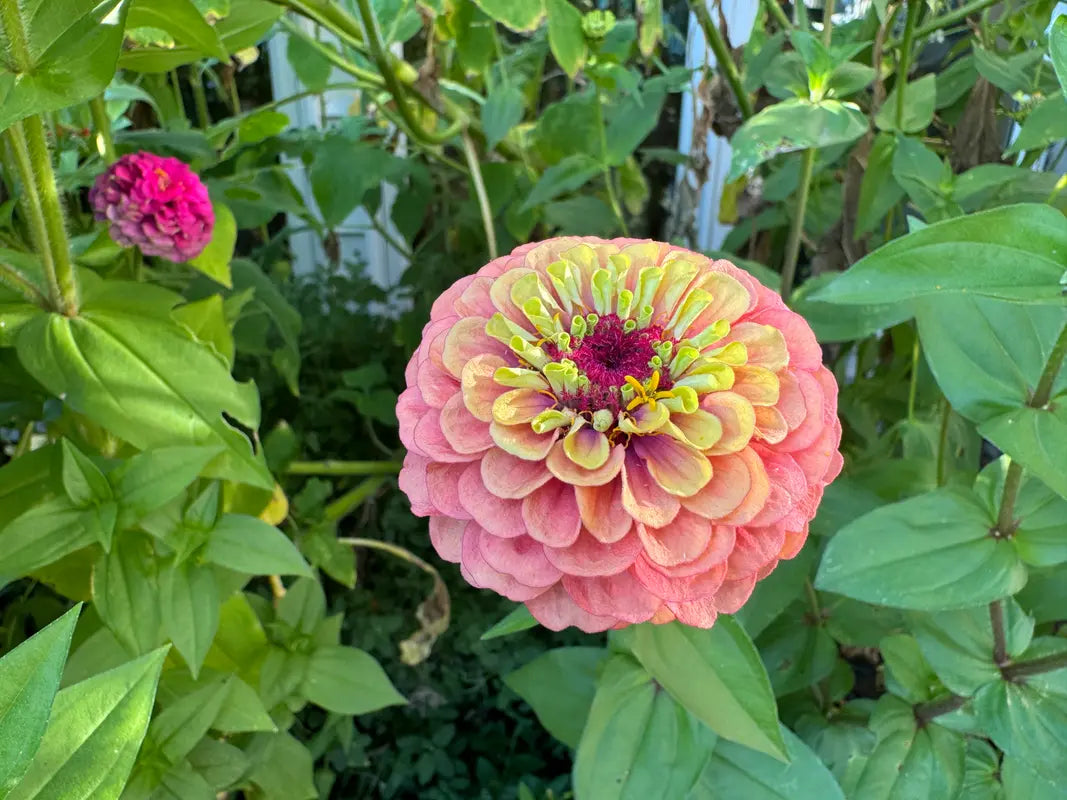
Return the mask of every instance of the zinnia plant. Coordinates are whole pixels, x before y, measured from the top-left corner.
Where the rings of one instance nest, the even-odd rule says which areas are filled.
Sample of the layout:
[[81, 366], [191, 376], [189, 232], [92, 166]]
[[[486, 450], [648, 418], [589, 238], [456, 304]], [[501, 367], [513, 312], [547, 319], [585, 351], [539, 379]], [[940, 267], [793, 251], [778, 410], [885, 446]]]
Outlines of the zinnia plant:
[[748, 599], [757, 581], [800, 550], [825, 487], [842, 468], [836, 385], [809, 326], [774, 293], [728, 262], [652, 241], [561, 238], [522, 247], [458, 281], [438, 299], [406, 374], [408, 387], [398, 402], [401, 437], [409, 451], [400, 480], [416, 514], [430, 517], [430, 535], [440, 557], [459, 564], [467, 581], [523, 603], [544, 626], [557, 630], [573, 625], [590, 632], [648, 621], [711, 627], [718, 613], [733, 613]]
[[214, 213], [206, 187], [184, 162], [172, 157], [163, 157], [147, 152], [138, 152], [124, 156], [98, 177], [90, 192], [89, 199], [97, 221], [108, 221], [110, 236], [123, 247], [138, 247], [144, 255], [160, 257], [173, 262], [185, 262], [198, 256], [210, 242], [214, 226]]

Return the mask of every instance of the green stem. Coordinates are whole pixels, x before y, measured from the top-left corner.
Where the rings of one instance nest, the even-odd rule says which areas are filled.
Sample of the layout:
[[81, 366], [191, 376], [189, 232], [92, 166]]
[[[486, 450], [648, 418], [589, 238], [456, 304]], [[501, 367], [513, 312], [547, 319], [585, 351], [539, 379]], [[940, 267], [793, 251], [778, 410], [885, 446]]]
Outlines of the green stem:
[[357, 486], [326, 506], [324, 510], [324, 516], [327, 521], [335, 522], [345, 517], [373, 495], [387, 480], [383, 477], [372, 477], [364, 480]]
[[918, 331], [916, 330], [914, 334], [914, 340], [912, 354], [912, 362], [909, 389], [907, 408], [907, 417], [910, 423], [915, 421], [915, 413], [919, 367], [919, 361], [921, 352]]
[[619, 225], [620, 231], [624, 236], [629, 236], [629, 231], [614, 182], [611, 168], [607, 163], [607, 140], [605, 120], [603, 115], [602, 100], [598, 87], [595, 96], [595, 110], [596, 122], [599, 133], [600, 147], [600, 160], [603, 167], [603, 173], [610, 206]]
[[[187, 119], [184, 102], [181, 89], [180, 81], [177, 69], [173, 69], [168, 74], [168, 78], [177, 110], [182, 119]], [[234, 113], [238, 113], [236, 109]]]
[[[941, 29], [947, 28], [964, 20], [972, 14], [979, 12], [998, 4], [1002, 0], [974, 0], [969, 3], [932, 20], [915, 30], [914, 34], [915, 38], [921, 39]], [[902, 47], [903, 42], [899, 40], [888, 42], [885, 49]]]
[[936, 471], [937, 486], [942, 487], [946, 485], [947, 481], [947, 454], [949, 426], [952, 413], [952, 408], [950, 403], [946, 399], [941, 421], [937, 454]]
[[343, 8], [330, 0], [268, 0], [273, 3], [287, 8], [334, 32], [345, 44], [362, 53], [367, 54], [366, 45], [360, 23]]
[[1028, 405], [1034, 408], [1043, 409], [1048, 405], [1051, 399], [1053, 387], [1067, 355], [1067, 325], [1065, 325], [1053, 347], [1046, 365]]
[[370, 53], [387, 88], [395, 102], [397, 109], [413, 137], [427, 144], [443, 144], [456, 136], [464, 127], [464, 123], [461, 119], [455, 121], [443, 131], [438, 132], [425, 130], [414, 116], [407, 102], [407, 98], [402, 86], [396, 76], [380, 37], [377, 20], [369, 0], [356, 0]]
[[956, 711], [968, 702], [969, 698], [958, 695], [950, 695], [950, 696], [914, 706], [914, 715], [921, 728], [936, 717]]
[[822, 613], [817, 593], [813, 584], [810, 579], [805, 579], [805, 590], [813, 618], [815, 627], [823, 624], [823, 620]]
[[29, 49], [27, 37], [19, 6], [18, 0], [0, 0], [0, 26], [6, 35], [7, 40], [7, 54], [15, 73], [28, 73], [32, 71], [33, 63]]
[[492, 211], [484, 181], [477, 152], [470, 136], [467, 132], [462, 132], [462, 139], [464, 152], [470, 173], [479, 207], [483, 226], [486, 237], [488, 252], [490, 260], [497, 258], [498, 254], [497, 243]]
[[89, 103], [92, 120], [96, 131], [96, 140], [99, 153], [107, 164], [113, 164], [117, 159], [117, 155], [112, 134], [111, 121], [106, 109], [106, 105], [103, 95], [99, 95], [92, 98]]
[[905, 107], [905, 98], [915, 33], [915, 28], [925, 0], [907, 0], [907, 15], [897, 74], [895, 122], [898, 132], [902, 129]]
[[342, 544], [357, 548], [375, 549], [386, 552], [414, 565], [434, 577], [436, 582], [441, 582], [440, 575], [434, 567], [408, 550], [397, 545], [378, 540], [354, 537], [339, 537], [337, 541]]
[[325, 460], [316, 462], [304, 461], [295, 461], [290, 463], [285, 471], [288, 475], [346, 476], [392, 475], [399, 472], [403, 465], [399, 462], [391, 461], [347, 461]]
[[1067, 667], [1067, 652], [1061, 652], [1033, 660], [1005, 665], [1001, 670], [1004, 680], [1013, 681], [1029, 676], [1053, 671]]
[[192, 93], [199, 127], [205, 130], [212, 124], [203, 79], [203, 74], [198, 65], [193, 64], [188, 66], [190, 87]]
[[302, 28], [284, 16], [281, 21], [283, 27], [289, 35], [299, 38], [337, 68], [362, 81], [378, 88], [384, 88], [386, 82], [377, 73], [360, 67], [347, 59], [334, 48], [319, 41], [309, 34]]
[[1003, 668], [1009, 661], [1007, 650], [1006, 637], [1004, 623], [1004, 613], [1003, 604], [999, 599], [988, 604], [994, 643], [993, 648], [993, 659], [998, 668]]
[[746, 120], [754, 114], [750, 99], [744, 90], [740, 74], [720, 30], [711, 17], [704, 0], [690, 0], [690, 8], [695, 15], [716, 58], [717, 66], [728, 82], [735, 96], [742, 118]]
[[783, 31], [787, 32], [793, 29], [794, 26], [782, 8], [778, 0], [763, 0], [764, 5], [781, 29]]
[[35, 422], [31, 421], [25, 425], [20, 434], [20, 436], [12, 455], [13, 460], [25, 455], [29, 450], [32, 443], [32, 438], [35, 426]]
[[34, 284], [19, 271], [15, 267], [0, 263], [0, 284], [19, 294], [29, 302], [44, 308], [49, 308], [48, 299]]
[[21, 203], [29, 231], [32, 249], [40, 259], [48, 286], [50, 299], [61, 295], [50, 248], [48, 244], [48, 235], [25, 136], [21, 123], [16, 123], [3, 132], [11, 162], [18, 175], [21, 186]]
[[797, 208], [790, 230], [782, 272], [780, 293], [784, 301], [788, 303], [792, 292], [799, 255], [807, 204], [814, 171], [816, 151], [813, 147], [804, 151], [802, 158], [800, 181], [797, 194]]
[[832, 18], [835, 11], [835, 0], [825, 0], [823, 12], [823, 43], [828, 47], [830, 46], [832, 37], [832, 27], [833, 25]]

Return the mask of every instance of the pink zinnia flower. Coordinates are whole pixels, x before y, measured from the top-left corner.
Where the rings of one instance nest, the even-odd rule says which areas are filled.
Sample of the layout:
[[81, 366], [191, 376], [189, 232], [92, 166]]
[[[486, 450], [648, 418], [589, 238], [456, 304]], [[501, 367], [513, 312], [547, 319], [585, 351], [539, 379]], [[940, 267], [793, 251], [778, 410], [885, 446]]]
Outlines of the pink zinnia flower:
[[89, 200], [98, 221], [108, 221], [110, 236], [124, 247], [136, 246], [146, 255], [161, 257], [173, 262], [185, 262], [199, 255], [211, 240], [214, 224], [214, 214], [207, 189], [196, 174], [184, 163], [172, 157], [163, 157], [147, 152], [138, 152], [123, 156], [97, 179], [89, 194]]
[[458, 281], [435, 302], [419, 348], [406, 368], [408, 387], [397, 403], [401, 438], [409, 451], [399, 480], [417, 515], [429, 516], [432, 542], [442, 558], [459, 563], [466, 581], [524, 603], [543, 625], [556, 630], [573, 625], [590, 632], [651, 620], [711, 627], [718, 613], [735, 613], [748, 598], [756, 582], [801, 549], [825, 486], [842, 467], [836, 381], [821, 363], [821, 351], [809, 326], [774, 293], [733, 265], [661, 243], [624, 239], [562, 238], [522, 247]]

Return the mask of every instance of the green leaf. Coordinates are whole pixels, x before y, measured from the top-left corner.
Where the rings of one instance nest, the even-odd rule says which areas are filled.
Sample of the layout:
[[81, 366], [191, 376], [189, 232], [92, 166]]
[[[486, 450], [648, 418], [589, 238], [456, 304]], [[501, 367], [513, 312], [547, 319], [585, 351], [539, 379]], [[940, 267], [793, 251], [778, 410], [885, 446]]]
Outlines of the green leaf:
[[313, 778], [313, 759], [307, 748], [287, 733], [261, 733], [254, 736], [245, 751], [254, 763], [248, 778], [259, 788], [262, 800], [316, 800], [319, 796]]
[[[835, 777], [847, 797], [855, 797], [855, 789], [870, 753], [874, 748], [876, 737], [866, 724], [869, 711], [865, 708], [861, 709], [857, 706], [871, 702], [863, 700], [851, 700], [842, 707], [841, 712], [831, 723], [821, 714], [805, 714], [794, 723], [798, 734]], [[794, 799], [786, 794], [786, 800]], [[786, 733], [787, 745], [790, 739]]]
[[205, 667], [240, 675], [254, 685], [258, 684], [259, 668], [269, 648], [265, 631], [244, 593], [236, 591], [221, 606], [218, 630], [204, 663]]
[[26, 775], [5, 800], [43, 800], [68, 799], [117, 800], [126, 782], [147, 729], [161, 667], [167, 651], [162, 648], [124, 665], [86, 680], [62, 691], [56, 697], [48, 729]]
[[567, 0], [546, 0], [548, 19], [548, 40], [551, 51], [557, 62], [567, 75], [573, 78], [584, 64], [587, 54], [586, 40], [583, 34], [581, 13]]
[[116, 281], [90, 286], [87, 280], [82, 314], [74, 318], [53, 314], [33, 320], [21, 329], [15, 346], [25, 369], [73, 410], [82, 413], [140, 449], [191, 444], [225, 449], [206, 469], [208, 477], [224, 477], [271, 490], [274, 484], [260, 456], [253, 452], [249, 439], [223, 419], [223, 410], [251, 429], [259, 424], [259, 402], [253, 386], [236, 384], [220, 356], [191, 338], [186, 330], [169, 319], [169, 308], [178, 297], [153, 287]]
[[1045, 56], [1040, 48], [1032, 48], [1006, 58], [984, 47], [976, 46], [973, 50], [976, 68], [980, 75], [998, 88], [1010, 94], [1021, 92], [1028, 93], [1033, 87], [1032, 67]]
[[[1004, 797], [1009, 799], [1022, 798], [1029, 800], [1059, 800], [1062, 796], [1062, 777], [1055, 782], [1046, 779], [1023, 760], [1016, 757], [1005, 755], [1002, 760], [999, 771], [1004, 791]], [[999, 796], [994, 800], [1001, 800]]]
[[999, 754], [987, 741], [968, 737], [966, 747], [964, 776], [960, 796], [969, 800], [1002, 800], [1001, 784], [999, 778], [1001, 770]]
[[653, 131], [660, 120], [667, 93], [667, 83], [665, 79], [648, 80], [640, 92], [634, 92], [626, 96], [623, 101], [610, 111], [605, 134], [605, 145], [603, 151], [603, 160], [611, 166], [622, 166]]
[[893, 158], [892, 169], [894, 179], [929, 222], [936, 222], [951, 211], [951, 216], [958, 216], [961, 210], [950, 201], [953, 186], [945, 181], [942, 159], [915, 137], [899, 137]]
[[312, 635], [326, 615], [326, 597], [321, 585], [315, 578], [300, 578], [288, 588], [284, 597], [279, 601], [277, 609], [277, 618], [297, 634], [305, 636]]
[[1067, 497], [1067, 473], [1063, 468], [1063, 453], [1067, 451], [1067, 405], [1058, 401], [1049, 409], [1022, 408], [987, 420], [979, 426], [979, 433], [1008, 455], [1022, 464], [1062, 497]]
[[736, 180], [749, 171], [780, 154], [853, 142], [868, 130], [866, 117], [855, 106], [828, 99], [816, 104], [800, 98], [787, 100], [767, 107], [745, 122], [731, 140], [733, 152], [728, 182]]
[[[1067, 766], [1067, 669], [1032, 676], [1013, 682], [998, 680], [980, 688], [973, 701], [974, 708], [983, 729], [997, 746], [1009, 756], [1019, 758], [1047, 780], [1060, 784]], [[1059, 640], [1050, 640], [1055, 652], [1062, 651], [1065, 645]]]
[[172, 36], [175, 42], [197, 50], [205, 56], [210, 56], [224, 62], [228, 61], [229, 56], [215, 28], [208, 23], [191, 0], [166, 0], [165, 4], [157, 0], [132, 0], [127, 19], [127, 28], [148, 27], [162, 29]]
[[1067, 96], [1062, 92], [1058, 92], [1034, 106], [1023, 123], [1015, 139], [1005, 151], [1005, 157], [1025, 151], [1039, 151], [1067, 136]]
[[815, 548], [806, 546], [794, 559], [780, 561], [771, 574], [762, 580], [758, 581], [750, 597], [738, 612], [733, 615], [735, 620], [741, 625], [751, 638], [755, 638], [788, 607], [801, 592], [814, 564]]
[[[1035, 567], [1051, 567], [1067, 561], [1067, 525], [1067, 499], [1057, 495], [1042, 482], [1026, 472], [1018, 489], [1012, 514], [1016, 527], [1011, 538], [1023, 561]], [[984, 468], [974, 486], [992, 512], [999, 514], [1010, 457], [1003, 457]]]
[[500, 84], [490, 92], [481, 112], [482, 122], [487, 141], [487, 149], [492, 150], [523, 118], [525, 108], [523, 95], [517, 86]]
[[820, 301], [811, 297], [844, 273], [826, 272], [806, 281], [795, 294], [792, 303], [794, 310], [808, 321], [820, 342], [841, 342], [862, 339], [877, 331], [889, 328], [911, 317], [913, 310], [905, 303], [855, 304], [843, 307]]
[[310, 568], [290, 539], [280, 530], [255, 517], [236, 514], [226, 514], [220, 520], [213, 531], [203, 554], [205, 560], [239, 572], [258, 575], [311, 575]]
[[118, 467], [110, 476], [120, 508], [119, 523], [120, 528], [130, 527], [180, 495], [197, 477], [220, 451], [219, 447], [169, 447], [145, 451], [131, 458]]
[[28, 63], [19, 64], [6, 36], [0, 36], [0, 49], [5, 57], [0, 68], [0, 131], [33, 114], [46, 113], [79, 103], [103, 92], [114, 76], [116, 63], [122, 44], [127, 6], [126, 0], [69, 0], [61, 2], [33, 2], [33, 13], [21, 3], [26, 30]]
[[974, 494], [954, 489], [941, 489], [877, 509], [844, 527], [828, 544], [816, 578], [816, 587], [873, 603], [917, 610], [940, 610], [973, 606], [1005, 597], [1019, 590], [1026, 583], [1026, 570], [1009, 541], [989, 535], [995, 520]]
[[847, 61], [835, 67], [829, 78], [826, 87], [827, 94], [837, 99], [841, 99], [867, 88], [874, 79], [876, 72], [872, 67], [857, 62]]
[[1054, 20], [1049, 33], [1049, 51], [1059, 83], [1063, 91], [1067, 95], [1067, 14], [1061, 14]]
[[188, 262], [191, 266], [223, 286], [232, 287], [230, 265], [234, 252], [237, 236], [237, 223], [232, 211], [224, 204], [215, 202], [213, 206], [215, 222], [211, 240], [202, 252]]
[[696, 629], [677, 623], [659, 625], [647, 624], [632, 626], [619, 632], [618, 638], [634, 655], [657, 682], [683, 706], [718, 735], [778, 758], [785, 758], [785, 749], [780, 733], [774, 697], [768, 677], [754, 645], [739, 624], [730, 616], [720, 615], [711, 630]]
[[51, 499], [29, 509], [0, 530], [0, 574], [8, 578], [21, 577], [59, 560], [65, 556], [99, 541], [100, 521], [95, 511], [77, 508], [65, 496]]
[[152, 720], [148, 733], [149, 749], [159, 750], [171, 764], [178, 764], [207, 733], [222, 708], [230, 690], [230, 679], [219, 678], [186, 695], [169, 705]]
[[874, 139], [867, 157], [867, 162], [861, 184], [854, 226], [857, 239], [873, 230], [892, 208], [899, 202], [904, 192], [892, 177], [892, 167], [898, 141], [897, 137], [881, 131]]
[[[1000, 679], [1000, 669], [993, 660], [994, 640], [989, 607], [982, 606], [970, 609], [929, 614], [913, 614], [909, 616], [910, 626], [925, 657], [944, 685], [954, 693], [969, 696], [986, 683]], [[1008, 599], [1003, 605], [1004, 625], [1007, 656], [1014, 658], [1022, 654], [1030, 644], [1034, 629], [1034, 620], [1026, 615], [1014, 600]]]
[[224, 734], [255, 732], [269, 732], [276, 731], [277, 727], [269, 715], [260, 697], [252, 687], [239, 678], [233, 677], [229, 680], [229, 691], [223, 704], [211, 725], [212, 729]]
[[627, 655], [614, 655], [605, 663], [585, 728], [576, 752], [573, 776], [575, 795], [603, 800], [669, 800], [686, 797], [700, 776], [715, 738], [713, 734], [669, 696], [659, 691], [646, 672]]
[[541, 23], [545, 15], [544, 0], [473, 0], [477, 5], [494, 20], [517, 32], [527, 32], [535, 30]]
[[766, 629], [756, 642], [763, 662], [767, 667], [768, 676], [776, 696], [780, 697], [802, 688], [819, 683], [831, 674], [837, 659], [837, 645], [822, 625], [812, 625], [800, 619], [801, 614], [784, 614]]
[[399, 694], [377, 661], [369, 654], [356, 648], [340, 646], [324, 646], [312, 652], [300, 692], [311, 702], [335, 713], [354, 715], [366, 714], [390, 706], [407, 704], [405, 698]]
[[231, 265], [235, 286], [238, 290], [250, 288], [254, 289], [254, 296], [250, 310], [260, 311], [269, 318], [281, 342], [280, 347], [276, 350], [272, 361], [285, 380], [293, 396], [299, 396], [300, 348], [299, 342], [302, 325], [301, 315], [289, 302], [274, 283], [255, 262], [244, 259], [235, 259]]
[[199, 742], [188, 755], [188, 763], [209, 785], [216, 792], [220, 792], [240, 780], [249, 771], [250, 763], [244, 752], [229, 743], [209, 738], [205, 738]]
[[866, 800], [913, 800], [917, 798], [955, 798], [963, 780], [965, 743], [962, 736], [937, 724], [930, 724], [918, 729], [911, 706], [896, 697], [885, 695], [879, 702], [870, 724], [878, 736], [878, 743], [866, 762], [854, 796]]
[[173, 565], [161, 572], [159, 579], [159, 599], [164, 631], [187, 664], [193, 677], [197, 677], [218, 628], [220, 598], [216, 579], [212, 569], [186, 561], [180, 564]]
[[214, 294], [200, 300], [180, 306], [172, 312], [172, 318], [187, 329], [199, 342], [211, 347], [232, 367], [235, 355], [235, 346], [230, 323], [226, 316], [225, 303], [221, 295]]
[[[291, 34], [287, 36], [286, 51], [287, 59], [298, 79], [308, 89], [315, 92], [322, 92], [328, 84], [334, 69], [333, 64], [316, 48], [311, 45], [303, 36]], [[322, 46], [328, 49], [335, 49], [329, 42], [319, 42]]]
[[881, 640], [879, 647], [885, 666], [886, 688], [893, 694], [913, 703], [926, 702], [943, 693], [944, 689], [930, 664], [926, 661], [915, 637], [905, 634], [894, 634]]
[[[920, 298], [914, 304], [924, 355], [940, 387], [956, 411], [971, 420], [980, 423], [1027, 403], [1034, 391], [1057, 339], [1067, 322], [1067, 309], [1059, 307], [1023, 305], [963, 294]], [[1054, 394], [1067, 387], [1067, 374], [1061, 374], [1054, 387]]]
[[899, 126], [896, 121], [898, 87], [895, 86], [879, 109], [874, 121], [878, 128], [885, 131], [912, 133], [923, 131], [929, 126], [933, 119], [937, 95], [935, 74], [928, 74], [915, 81], [908, 82], [905, 88], [905, 98], [904, 109]]
[[571, 192], [581, 188], [590, 180], [604, 171], [604, 167], [592, 157], [582, 153], [576, 153], [565, 158], [557, 164], [547, 168], [524, 201], [522, 209], [530, 209], [554, 199], [562, 194]]
[[740, 745], [721, 740], [716, 744], [712, 756], [699, 781], [699, 792], [690, 796], [694, 799], [723, 800], [795, 800], [810, 798], [814, 800], [844, 800], [844, 794], [832, 775], [813, 752], [791, 731], [782, 726], [781, 735], [788, 760], [787, 764]]
[[529, 611], [525, 605], [518, 605], [516, 608], [481, 635], [480, 640], [485, 641], [514, 634], [537, 626], [538, 622]]
[[43, 629], [0, 659], [0, 797], [4, 797], [17, 783], [27, 769], [44, 735], [63, 671], [73, 632], [81, 609], [80, 604]]
[[94, 566], [92, 583], [94, 607], [116, 637], [132, 655], [142, 655], [160, 644], [159, 590], [147, 541], [144, 536], [131, 531], [118, 537], [109, 554], [101, 555]]
[[572, 749], [577, 748], [596, 692], [597, 671], [609, 653], [606, 649], [594, 647], [564, 647], [550, 650], [504, 678], [505, 683], [531, 706], [543, 726], [554, 736]]
[[638, 40], [640, 53], [646, 58], [650, 58], [655, 52], [657, 44], [663, 39], [664, 29], [663, 0], [638, 0], [637, 7], [640, 14], [640, 28]]
[[1018, 204], [939, 222], [891, 242], [862, 259], [830, 285], [824, 288], [815, 299], [838, 304], [865, 303], [887, 303], [947, 292], [963, 292], [1006, 299], [1060, 302], [1060, 279], [1064, 272], [1061, 253], [1067, 252], [1067, 221], [1059, 211], [1046, 205]]
[[112, 500], [114, 495], [106, 477], [94, 463], [66, 438], [60, 442], [62, 450], [62, 477], [64, 489], [71, 502], [76, 506], [83, 508], [98, 502]]

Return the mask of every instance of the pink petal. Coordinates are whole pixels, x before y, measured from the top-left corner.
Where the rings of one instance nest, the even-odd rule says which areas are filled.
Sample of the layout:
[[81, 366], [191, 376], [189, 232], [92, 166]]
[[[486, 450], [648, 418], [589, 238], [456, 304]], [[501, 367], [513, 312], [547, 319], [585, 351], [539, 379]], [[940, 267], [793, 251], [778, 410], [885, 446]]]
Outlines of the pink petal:
[[636, 521], [659, 528], [665, 527], [677, 516], [681, 507], [678, 498], [664, 491], [650, 473], [641, 457], [631, 452], [627, 455], [622, 471], [622, 502], [624, 507]]
[[554, 547], [565, 547], [573, 543], [578, 537], [581, 527], [581, 519], [573, 487], [558, 480], [551, 480], [531, 493], [523, 500], [522, 515], [529, 535], [543, 544]]
[[477, 588], [490, 589], [516, 602], [522, 602], [531, 599], [544, 592], [547, 587], [530, 587], [511, 576], [494, 569], [485, 559], [480, 549], [481, 529], [473, 523], [468, 523], [469, 527], [463, 537], [461, 569], [464, 579]]
[[489, 319], [496, 311], [490, 297], [490, 290], [495, 281], [487, 276], [477, 276], [469, 283], [458, 298], [454, 301], [453, 306], [456, 313], [463, 317], [469, 317], [480, 316]]
[[487, 335], [484, 330], [488, 320], [482, 317], [466, 317], [456, 322], [446, 336], [442, 353], [444, 367], [457, 379], [461, 377], [464, 365], [473, 358], [486, 353], [502, 357], [511, 352], [505, 345]]
[[794, 509], [807, 492], [807, 482], [801, 469], [789, 455], [760, 447], [757, 451], [766, 469], [770, 485], [770, 491], [766, 502], [749, 524], [755, 527], [767, 526], [779, 521]]
[[453, 303], [471, 283], [475, 280], [474, 276], [469, 275], [463, 277], [458, 280], [450, 287], [443, 292], [434, 302], [431, 308], [431, 321], [456, 314]]
[[398, 481], [400, 489], [407, 495], [411, 504], [412, 513], [416, 516], [424, 517], [434, 513], [434, 507], [430, 500], [427, 484], [427, 466], [432, 462], [410, 451], [404, 458], [404, 465], [399, 474]]
[[747, 601], [751, 595], [756, 583], [756, 576], [752, 575], [745, 578], [725, 581], [715, 595], [713, 599], [714, 604], [719, 613], [732, 614], [737, 612]]
[[665, 528], [651, 528], [639, 523], [637, 529], [647, 557], [655, 564], [668, 567], [696, 560], [706, 549], [712, 537], [712, 525], [708, 520], [683, 508], [673, 522]]
[[685, 602], [673, 602], [666, 604], [679, 622], [694, 627], [705, 629], [713, 627], [718, 615], [714, 597]]
[[496, 398], [508, 391], [508, 387], [498, 384], [493, 377], [497, 369], [508, 365], [504, 359], [495, 355], [485, 354], [473, 357], [463, 368], [461, 382], [464, 401], [468, 409], [475, 418], [485, 422], [491, 422], [493, 418], [492, 409]]
[[464, 535], [469, 523], [465, 520], [459, 520], [441, 516], [433, 516], [429, 522], [429, 533], [431, 542], [439, 556], [446, 561], [453, 563], [459, 563], [461, 559]]
[[611, 483], [595, 487], [575, 486], [575, 494], [583, 524], [590, 534], [603, 543], [608, 544], [624, 538], [633, 526], [633, 519], [622, 505], [622, 480], [613, 480]]
[[746, 399], [735, 393], [728, 391], [722, 391], [705, 395], [701, 400], [701, 408], [715, 415], [722, 425], [722, 435], [716, 444], [706, 452], [710, 455], [720, 455], [739, 451], [747, 445], [753, 435], [755, 427], [755, 415], [753, 407]]
[[812, 445], [805, 449], [790, 453], [806, 477], [809, 483], [826, 483], [837, 476], [827, 477], [831, 467], [839, 456], [837, 449], [840, 442], [841, 430], [839, 421], [834, 419], [833, 424], [824, 427], [819, 437]]
[[462, 394], [456, 393], [440, 411], [440, 426], [444, 436], [455, 452], [467, 455], [481, 453], [491, 447], [493, 443], [488, 424], [480, 421], [473, 417], [466, 407]]
[[546, 460], [547, 467], [555, 477], [566, 483], [578, 486], [599, 486], [609, 483], [619, 474], [626, 456], [626, 448], [621, 444], [614, 447], [606, 463], [601, 467], [595, 470], [588, 470], [574, 463], [564, 451], [562, 442], [557, 442], [550, 452]]
[[642, 548], [641, 542], [637, 535], [632, 531], [622, 539], [612, 544], [605, 544], [599, 541], [589, 532], [583, 529], [575, 542], [569, 546], [564, 548], [544, 547], [544, 552], [549, 561], [566, 574], [584, 577], [606, 576], [620, 573], [628, 569], [640, 553]]
[[438, 514], [459, 519], [470, 519], [471, 515], [463, 508], [459, 501], [459, 482], [461, 477], [470, 467], [466, 464], [460, 464], [430, 463], [426, 469], [426, 485], [430, 501]]
[[492, 421], [489, 427], [491, 436], [495, 444], [512, 455], [525, 460], [543, 462], [554, 445], [559, 435], [558, 428], [543, 434], [537, 434], [527, 422], [514, 425], [502, 425]]
[[660, 600], [648, 591], [629, 570], [618, 575], [587, 578], [565, 575], [562, 580], [563, 585], [573, 600], [582, 608], [591, 614], [598, 616], [613, 616], [621, 621], [635, 624], [649, 620], [660, 605]]
[[785, 531], [779, 527], [767, 528], [737, 528], [735, 546], [728, 559], [728, 580], [735, 580], [753, 575], [769, 562], [775, 561], [785, 541]]
[[736, 510], [749, 493], [752, 482], [751, 472], [744, 456], [738, 454], [709, 457], [712, 468], [712, 480], [696, 494], [691, 497], [680, 499], [683, 507], [710, 520], [719, 519]]
[[645, 588], [663, 600], [679, 602], [697, 600], [713, 596], [722, 584], [727, 573], [727, 563], [721, 563], [708, 570], [690, 576], [676, 577], [668, 575], [651, 562], [646, 555], [642, 555], [635, 561], [632, 572]]
[[783, 334], [776, 327], [750, 322], [741, 322], [732, 327], [730, 333], [715, 346], [722, 346], [734, 342], [740, 342], [746, 345], [748, 364], [763, 367], [777, 373], [788, 364], [788, 350]]
[[431, 360], [427, 359], [419, 365], [417, 380], [419, 390], [424, 400], [427, 404], [436, 408], [440, 408], [459, 391], [459, 383], [451, 376], [444, 373], [436, 367]]
[[407, 451], [426, 456], [419, 445], [415, 433], [416, 427], [429, 408], [422, 400], [421, 394], [416, 386], [410, 386], [399, 395], [396, 411], [399, 423], [399, 436]]
[[730, 525], [744, 525], [753, 519], [762, 509], [766, 503], [771, 491], [770, 482], [765, 465], [759, 454], [751, 447], [747, 447], [737, 454], [744, 462], [749, 472], [750, 483], [748, 492], [738, 507], [721, 518], [719, 522]]
[[487, 452], [481, 462], [481, 476], [486, 489], [494, 495], [503, 499], [522, 499], [551, 479], [552, 475], [543, 463], [527, 461], [515, 457], [503, 450], [494, 447]]
[[787, 309], [758, 309], [745, 320], [773, 326], [783, 333], [789, 353], [789, 363], [794, 368], [811, 371], [816, 369], [822, 364], [822, 351], [811, 328], [801, 316]]
[[577, 605], [571, 598], [560, 582], [527, 603], [528, 610], [542, 626], [554, 631], [560, 631], [570, 626], [574, 626], [587, 633], [598, 633], [614, 627], [618, 621], [612, 616], [594, 616]]
[[460, 504], [475, 521], [490, 534], [500, 537], [510, 537], [524, 535], [526, 531], [521, 512], [522, 501], [502, 499], [490, 493], [483, 483], [480, 464], [468, 464], [460, 478], [458, 488]]
[[801, 530], [793, 531], [786, 530], [785, 541], [782, 548], [778, 554], [778, 559], [783, 560], [789, 560], [797, 556], [803, 548], [808, 536], [808, 526], [806, 523]]
[[826, 424], [824, 416], [824, 397], [822, 388], [819, 383], [810, 373], [798, 372], [796, 376], [803, 399], [804, 407], [804, 420], [786, 436], [777, 449], [783, 452], [790, 452], [803, 449], [813, 444], [818, 438]]
[[702, 452], [668, 435], [654, 435], [652, 436], [639, 436], [631, 438], [631, 446], [636, 454], [644, 460], [648, 471], [659, 485], [668, 493], [681, 497], [692, 497], [711, 480], [712, 474], [711, 466], [707, 458]]
[[479, 547], [482, 556], [491, 567], [499, 572], [512, 576], [525, 585], [539, 587], [546, 587], [556, 583], [563, 574], [546, 557], [544, 552], [545, 548], [528, 536], [505, 538], [495, 537], [481, 529], [479, 536]]
[[788, 433], [788, 426], [783, 416], [776, 408], [769, 406], [754, 406], [755, 418], [755, 435], [758, 440], [771, 444], [778, 444], [784, 440]]
[[432, 460], [440, 462], [467, 462], [477, 459], [477, 453], [461, 453], [455, 450], [442, 431], [442, 410], [429, 408], [415, 426], [413, 435], [421, 451]]

